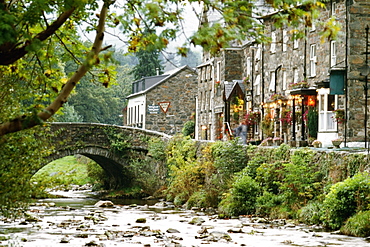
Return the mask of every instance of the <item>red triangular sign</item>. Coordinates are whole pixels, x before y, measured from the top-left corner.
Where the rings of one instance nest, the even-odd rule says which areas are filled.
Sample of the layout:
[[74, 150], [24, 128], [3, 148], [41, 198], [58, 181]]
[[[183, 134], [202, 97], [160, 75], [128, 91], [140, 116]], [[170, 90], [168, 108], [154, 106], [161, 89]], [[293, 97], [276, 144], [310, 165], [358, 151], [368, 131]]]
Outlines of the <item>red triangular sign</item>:
[[160, 102], [158, 103], [160, 107], [164, 113], [167, 113], [168, 109], [170, 105], [170, 102]]

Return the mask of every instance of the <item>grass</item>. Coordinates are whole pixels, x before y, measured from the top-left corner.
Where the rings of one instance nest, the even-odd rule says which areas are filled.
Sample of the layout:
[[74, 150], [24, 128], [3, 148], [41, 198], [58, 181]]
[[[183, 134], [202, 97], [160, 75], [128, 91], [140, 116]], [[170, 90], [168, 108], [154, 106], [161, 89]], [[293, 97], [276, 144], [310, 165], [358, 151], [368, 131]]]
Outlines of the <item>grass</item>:
[[68, 156], [54, 161], [45, 166], [41, 169], [33, 176], [31, 181], [37, 184], [40, 188], [42, 190], [58, 187], [60, 188], [67, 189], [72, 185], [82, 185], [86, 184], [91, 183], [93, 179], [89, 176], [90, 166], [97, 166], [100, 168], [97, 164], [86, 158], [78, 158], [78, 159], [74, 156]]

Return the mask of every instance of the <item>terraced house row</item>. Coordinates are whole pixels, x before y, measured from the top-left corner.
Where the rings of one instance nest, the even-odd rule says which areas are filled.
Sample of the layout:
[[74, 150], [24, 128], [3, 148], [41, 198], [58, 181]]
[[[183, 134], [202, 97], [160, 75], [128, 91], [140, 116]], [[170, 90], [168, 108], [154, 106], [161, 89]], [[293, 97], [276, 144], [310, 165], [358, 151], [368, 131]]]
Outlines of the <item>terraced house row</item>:
[[[265, 33], [271, 39], [271, 43], [261, 44], [252, 41], [223, 50], [217, 58], [204, 54], [203, 63], [198, 66], [198, 88], [196, 106], [196, 139], [211, 140], [224, 140], [232, 138], [234, 129], [244, 119], [248, 127], [248, 142], [258, 142], [267, 139], [274, 139], [293, 145], [303, 146], [317, 139], [325, 146], [331, 145], [331, 140], [342, 138], [342, 145], [366, 147], [369, 141], [369, 107], [368, 92], [369, 64], [368, 60], [369, 50], [370, 0], [332, 0], [327, 3], [326, 9], [322, 11], [320, 18], [309, 27], [302, 25], [306, 38], [292, 40], [293, 30], [287, 27], [275, 28], [271, 16], [267, 15], [260, 17], [265, 27]], [[320, 22], [331, 18], [340, 25], [341, 29], [336, 39], [323, 39], [318, 27]]]

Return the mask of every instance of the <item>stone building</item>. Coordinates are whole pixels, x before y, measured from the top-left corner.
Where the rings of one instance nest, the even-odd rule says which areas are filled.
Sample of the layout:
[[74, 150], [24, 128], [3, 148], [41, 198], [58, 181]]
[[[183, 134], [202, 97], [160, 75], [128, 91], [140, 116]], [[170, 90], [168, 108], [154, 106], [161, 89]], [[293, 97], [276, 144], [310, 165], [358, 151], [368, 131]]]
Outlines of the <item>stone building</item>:
[[128, 103], [126, 110], [126, 120], [125, 125], [135, 127], [167, 133], [172, 135], [181, 131], [184, 125], [188, 121], [194, 121], [197, 86], [197, 74], [195, 70], [187, 66], [186, 66], [167, 72], [161, 75], [145, 77], [132, 83], [132, 94], [127, 97]]
[[[307, 145], [307, 141], [318, 139], [326, 146], [331, 145], [331, 140], [339, 138], [344, 139], [344, 145], [363, 145], [368, 140], [368, 106], [366, 97], [367, 91], [365, 76], [360, 73], [361, 68], [366, 71], [366, 46], [370, 45], [366, 38], [366, 28], [370, 23], [370, 2], [366, 0], [351, 1], [345, 0], [332, 0], [327, 3], [318, 20], [308, 27], [302, 26], [307, 38], [291, 39], [295, 31], [288, 27], [275, 28], [272, 16], [266, 15], [262, 18], [267, 36], [272, 40], [268, 44], [259, 44], [252, 41], [242, 45], [223, 50], [219, 57], [205, 57], [204, 64], [199, 66], [197, 115], [198, 119], [199, 139], [226, 139], [228, 128], [234, 128], [240, 119], [245, 118], [249, 121], [248, 139], [253, 141], [269, 137], [282, 140], [293, 145]], [[322, 39], [320, 23], [329, 19], [331, 18], [341, 25], [341, 31], [336, 40]], [[241, 90], [234, 90], [230, 95], [230, 87], [235, 87]], [[240, 100], [236, 102], [236, 94]], [[234, 108], [240, 113], [235, 114]]]

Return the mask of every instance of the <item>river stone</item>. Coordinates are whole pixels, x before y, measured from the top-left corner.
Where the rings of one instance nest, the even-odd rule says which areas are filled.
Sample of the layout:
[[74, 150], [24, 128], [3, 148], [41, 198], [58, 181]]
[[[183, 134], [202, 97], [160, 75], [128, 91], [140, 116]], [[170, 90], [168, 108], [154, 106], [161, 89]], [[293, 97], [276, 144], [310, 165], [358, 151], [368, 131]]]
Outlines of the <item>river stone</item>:
[[108, 240], [108, 236], [107, 236], [103, 234], [99, 235], [97, 237], [100, 241], [107, 240]]
[[68, 243], [71, 241], [68, 239], [69, 238], [63, 237], [60, 242], [61, 243]]
[[100, 246], [93, 240], [85, 244], [85, 246]]
[[39, 219], [35, 216], [30, 214], [25, 214], [25, 221], [28, 222], [40, 222], [43, 221]]
[[146, 218], [138, 218], [136, 221], [136, 223], [146, 223]]
[[230, 229], [226, 232], [231, 233], [243, 233], [242, 228], [233, 228], [231, 229]]
[[208, 231], [206, 227], [202, 227], [201, 230], [197, 231], [198, 234], [204, 234], [208, 233]]
[[98, 207], [114, 207], [114, 204], [110, 201], [99, 201], [93, 206]]
[[168, 228], [166, 232], [169, 233], [180, 233], [180, 231], [176, 229], [170, 228], [169, 229]]
[[204, 224], [205, 220], [199, 217], [196, 217], [192, 219], [189, 223], [190, 224], [200, 226], [203, 222]]
[[226, 241], [230, 241], [232, 240], [230, 236], [230, 235], [227, 234], [227, 233], [215, 231], [213, 232], [211, 232], [210, 235], [213, 239], [211, 240], [216, 241], [217, 241], [221, 239], [228, 240]]
[[164, 208], [167, 207], [167, 203], [162, 201], [162, 202], [155, 203], [154, 207]]

